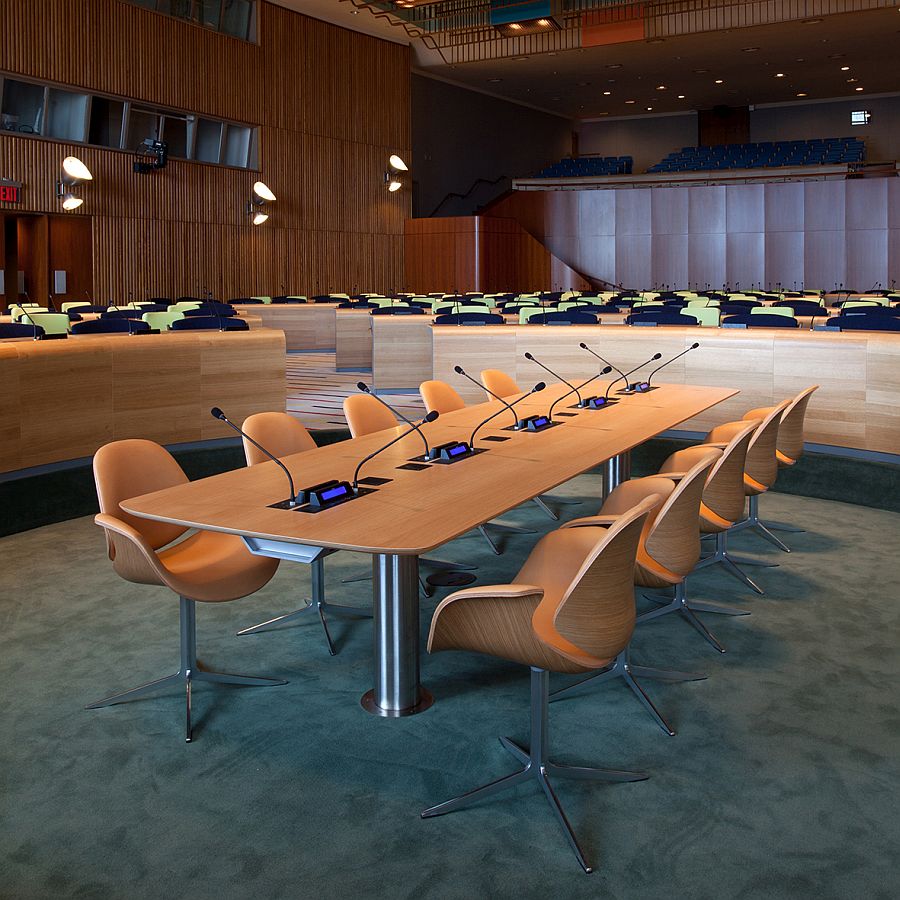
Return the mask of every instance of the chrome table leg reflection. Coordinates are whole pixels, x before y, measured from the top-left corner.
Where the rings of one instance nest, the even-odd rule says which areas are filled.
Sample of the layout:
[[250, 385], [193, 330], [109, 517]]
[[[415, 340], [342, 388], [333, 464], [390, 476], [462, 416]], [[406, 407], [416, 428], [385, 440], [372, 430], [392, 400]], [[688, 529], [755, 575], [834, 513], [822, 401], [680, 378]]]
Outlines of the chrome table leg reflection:
[[414, 556], [390, 554], [373, 554], [374, 670], [374, 687], [361, 697], [361, 707], [373, 714], [388, 717], [398, 717], [416, 714], [430, 708], [434, 697], [419, 683], [420, 659], [418, 558]]
[[631, 457], [630, 450], [610, 458], [603, 465], [602, 497], [604, 501], [614, 489], [621, 483], [630, 479], [631, 475]]

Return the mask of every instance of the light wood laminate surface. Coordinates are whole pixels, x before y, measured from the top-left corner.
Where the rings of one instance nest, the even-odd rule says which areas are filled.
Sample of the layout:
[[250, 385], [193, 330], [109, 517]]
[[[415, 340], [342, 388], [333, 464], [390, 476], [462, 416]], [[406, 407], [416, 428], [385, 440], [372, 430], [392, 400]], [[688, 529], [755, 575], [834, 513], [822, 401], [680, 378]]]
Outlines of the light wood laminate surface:
[[[548, 376], [523, 356], [527, 350], [568, 380], [589, 378], [602, 365], [577, 345], [582, 341], [625, 372], [657, 352], [662, 353], [661, 363], [698, 340], [701, 346], [666, 368], [658, 375], [667, 382], [700, 385], [733, 384], [741, 394], [684, 422], [684, 429], [704, 432], [719, 422], [740, 418], [748, 408], [772, 405], [815, 383], [821, 385], [810, 404], [805, 424], [806, 442], [897, 454], [900, 443], [900, 405], [895, 402], [900, 383], [900, 339], [896, 334], [869, 332], [812, 332], [800, 329], [646, 328], [580, 326], [491, 326], [463, 329], [436, 326], [433, 330], [433, 378], [449, 381], [467, 401], [482, 399], [477, 389], [452, 371], [457, 364], [476, 376], [484, 368], [498, 368], [512, 375], [522, 387]], [[647, 366], [634, 375], [646, 377], [652, 366]]]
[[235, 304], [234, 308], [242, 318], [258, 318], [264, 327], [281, 330], [285, 333], [286, 351], [304, 350], [335, 350], [335, 312], [338, 304], [322, 303], [301, 303], [299, 304]]
[[347, 369], [370, 369], [372, 365], [372, 322], [375, 317], [371, 316], [368, 309], [336, 309], [336, 338], [335, 365], [338, 370]]
[[89, 456], [108, 441], [126, 438], [148, 438], [164, 444], [230, 437], [233, 432], [208, 414], [211, 406], [220, 406], [237, 422], [254, 412], [285, 409], [284, 335], [278, 330], [261, 329], [245, 332], [194, 331], [132, 336], [125, 334], [71, 337], [60, 341], [0, 341], [0, 472]]
[[373, 373], [372, 380], [377, 391], [415, 389], [422, 382], [431, 378], [432, 365], [431, 316], [426, 314], [405, 316], [371, 316], [373, 335], [372, 366]]
[[[450, 465], [432, 465], [420, 472], [396, 468], [423, 449], [419, 435], [412, 434], [371, 461], [360, 474], [392, 479], [371, 494], [315, 514], [268, 508], [287, 496], [287, 480], [273, 462], [227, 473], [126, 501], [124, 507], [138, 516], [242, 535], [374, 553], [417, 555], [452, 540], [475, 526], [692, 417], [734, 395], [734, 388], [667, 386], [650, 394], [626, 398], [608, 410], [579, 412], [559, 426], [539, 433], [512, 433], [503, 429], [512, 419], [506, 411], [480, 432], [477, 444], [488, 451]], [[358, 462], [403, 429], [393, 429], [285, 458], [298, 488], [332, 478], [351, 480]], [[502, 405], [495, 400], [448, 414], [426, 428], [430, 443], [467, 438], [476, 424]], [[520, 406], [544, 413], [563, 389], [555, 385]], [[483, 440], [490, 435], [509, 438], [499, 443]]]

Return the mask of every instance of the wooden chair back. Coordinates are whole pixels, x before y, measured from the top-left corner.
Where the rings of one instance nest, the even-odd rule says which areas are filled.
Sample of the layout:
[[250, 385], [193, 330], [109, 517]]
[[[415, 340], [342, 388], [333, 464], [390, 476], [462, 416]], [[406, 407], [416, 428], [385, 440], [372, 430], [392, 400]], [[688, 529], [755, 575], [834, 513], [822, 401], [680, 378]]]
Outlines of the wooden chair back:
[[359, 437], [397, 426], [397, 420], [391, 412], [374, 397], [368, 394], [355, 394], [343, 399], [343, 409], [352, 437]]
[[[294, 417], [284, 412], [262, 412], [250, 416], [244, 420], [242, 427], [247, 434], [279, 458], [317, 448], [316, 444], [305, 427]], [[269, 457], [245, 438], [242, 438], [244, 452], [248, 467], [269, 461]]]
[[420, 394], [428, 412], [436, 411], [442, 415], [465, 407], [464, 401], [454, 388], [445, 382], [437, 380], [429, 380], [420, 384]]

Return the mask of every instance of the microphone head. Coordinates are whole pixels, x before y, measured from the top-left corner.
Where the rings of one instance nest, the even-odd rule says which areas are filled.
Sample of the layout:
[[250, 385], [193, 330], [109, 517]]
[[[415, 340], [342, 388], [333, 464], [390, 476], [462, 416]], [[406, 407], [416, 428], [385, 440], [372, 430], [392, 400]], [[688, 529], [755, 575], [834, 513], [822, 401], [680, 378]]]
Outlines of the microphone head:
[[608, 365], [603, 369], [602, 369], [600, 374], [603, 375], [610, 373], [612, 371], [612, 367]]
[[580, 342], [578, 346], [582, 349], [588, 349], [586, 344], [584, 342]]
[[463, 375], [464, 371], [461, 366], [457, 365], [455, 365], [453, 371], [457, 374]]
[[226, 418], [220, 407], [214, 407], [209, 411], [213, 418], [223, 420]]
[[662, 355], [661, 353], [657, 353], [651, 358], [654, 360], [660, 359]]
[[436, 410], [431, 410], [425, 415], [424, 420], [426, 422], [433, 422], [439, 418], [439, 412]]
[[356, 384], [358, 389], [362, 392], [369, 393], [369, 387], [365, 382], [361, 381]]
[[532, 390], [532, 393], [542, 391], [546, 386], [545, 382], [542, 381], [535, 384]]
[[694, 342], [689, 349], [695, 349], [699, 347], [699, 342]]
[[526, 351], [524, 354], [524, 357], [529, 360], [533, 360], [533, 357], [531, 353]]

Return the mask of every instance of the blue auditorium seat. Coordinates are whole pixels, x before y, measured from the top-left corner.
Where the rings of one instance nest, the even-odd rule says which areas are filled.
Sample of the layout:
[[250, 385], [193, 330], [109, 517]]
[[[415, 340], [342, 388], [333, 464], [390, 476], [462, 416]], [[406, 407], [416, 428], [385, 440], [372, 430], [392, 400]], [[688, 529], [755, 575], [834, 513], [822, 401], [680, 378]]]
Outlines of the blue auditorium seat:
[[72, 335], [89, 334], [122, 333], [138, 334], [151, 332], [150, 326], [140, 319], [102, 317], [97, 319], [74, 323], [71, 328]]

